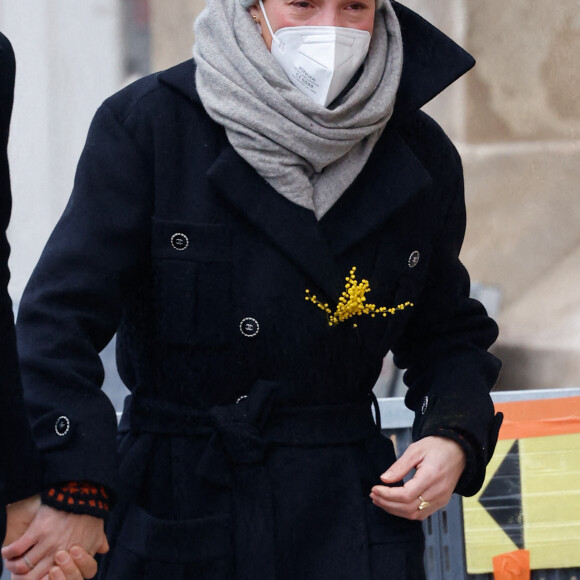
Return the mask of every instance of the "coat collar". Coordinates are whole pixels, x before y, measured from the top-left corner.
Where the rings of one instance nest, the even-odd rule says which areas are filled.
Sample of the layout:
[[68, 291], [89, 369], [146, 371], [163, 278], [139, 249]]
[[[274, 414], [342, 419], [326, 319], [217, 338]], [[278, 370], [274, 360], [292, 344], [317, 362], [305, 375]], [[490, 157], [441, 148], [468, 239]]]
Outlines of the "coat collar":
[[413, 11], [395, 2], [394, 7], [400, 23], [403, 41], [403, 69], [394, 112], [394, 117], [414, 112], [422, 107], [472, 68], [475, 63], [473, 57], [443, 33]]
[[[393, 2], [401, 27], [403, 42], [403, 69], [394, 114], [395, 118], [410, 113], [419, 109], [472, 68], [476, 62], [469, 54], [443, 33], [414, 12], [398, 3]], [[158, 74], [159, 80], [196, 102], [201, 104], [195, 85], [195, 65], [192, 59]]]

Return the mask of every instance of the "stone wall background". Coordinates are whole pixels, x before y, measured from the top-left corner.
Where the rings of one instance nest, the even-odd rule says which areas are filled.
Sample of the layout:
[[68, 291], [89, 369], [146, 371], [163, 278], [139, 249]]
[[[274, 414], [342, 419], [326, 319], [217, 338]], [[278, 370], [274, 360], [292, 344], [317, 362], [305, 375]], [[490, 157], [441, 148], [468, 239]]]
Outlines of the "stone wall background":
[[[580, 386], [580, 204], [577, 193], [580, 174], [580, 69], [576, 60], [580, 50], [580, 0], [560, 0], [553, 4], [542, 0], [436, 0], [402, 0], [448, 34], [474, 55], [479, 63], [474, 70], [426, 107], [456, 143], [464, 159], [468, 226], [462, 257], [475, 280], [498, 291], [502, 300], [497, 316], [502, 333], [495, 349], [505, 363], [499, 387], [511, 389]], [[101, 101], [147, 67], [158, 71], [190, 57], [195, 16], [203, 7], [203, 0], [85, 0], [81, 5], [73, 0], [0, 0], [0, 28], [13, 40], [18, 60], [17, 90], [10, 149], [15, 200], [10, 236], [13, 248], [11, 291], [16, 303], [52, 227], [62, 211], [72, 185], [74, 170], [92, 114]], [[138, 28], [146, 21], [148, 34], [141, 32], [138, 50], [123, 24], [128, 5], [139, 11]], [[136, 68], [125, 66], [132, 47], [133, 62], [148, 49], [149, 53]]]
[[[576, 60], [580, 46], [580, 3], [576, 0], [564, 0], [551, 4], [538, 0], [521, 0], [476, 2], [472, 0], [440, 0], [425, 12], [425, 1], [413, 0], [409, 5], [435, 22], [475, 56], [478, 64], [457, 89], [461, 95], [443, 95], [431, 109], [457, 141], [465, 164], [468, 229], [462, 256], [474, 279], [500, 289], [503, 303], [497, 317], [501, 332], [496, 351], [505, 363], [499, 386], [507, 388], [536, 388], [576, 386], [580, 384], [580, 203], [578, 196], [580, 170], [580, 68]], [[456, 111], [451, 120], [441, 111]]]

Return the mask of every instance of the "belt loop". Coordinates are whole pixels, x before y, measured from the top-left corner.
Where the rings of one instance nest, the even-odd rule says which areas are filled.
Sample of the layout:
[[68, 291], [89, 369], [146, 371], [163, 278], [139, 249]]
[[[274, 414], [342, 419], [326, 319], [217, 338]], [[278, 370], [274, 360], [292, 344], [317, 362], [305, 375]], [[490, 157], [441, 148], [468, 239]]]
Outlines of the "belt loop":
[[371, 391], [370, 395], [372, 404], [375, 412], [375, 423], [379, 431], [381, 431], [381, 417], [379, 405], [378, 400], [375, 394]]

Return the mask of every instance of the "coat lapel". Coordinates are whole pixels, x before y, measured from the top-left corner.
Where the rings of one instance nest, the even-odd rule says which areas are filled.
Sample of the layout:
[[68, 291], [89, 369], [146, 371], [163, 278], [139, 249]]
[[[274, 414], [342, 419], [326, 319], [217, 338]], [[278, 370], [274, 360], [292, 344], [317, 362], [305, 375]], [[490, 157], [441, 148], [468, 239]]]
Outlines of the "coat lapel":
[[223, 197], [229, 201], [245, 218], [260, 230], [313, 280], [331, 300], [337, 300], [344, 283], [343, 275], [340, 274], [329, 246], [312, 211], [292, 203], [279, 194], [252, 168], [237, 154], [228, 142], [220, 155], [208, 171], [208, 177]]
[[430, 184], [431, 176], [395, 130], [388, 128], [375, 147], [364, 170], [337, 203], [323, 218], [320, 225], [331, 244], [331, 250], [335, 255], [339, 255], [370, 234], [374, 232], [396, 211], [411, 199], [420, 191]]

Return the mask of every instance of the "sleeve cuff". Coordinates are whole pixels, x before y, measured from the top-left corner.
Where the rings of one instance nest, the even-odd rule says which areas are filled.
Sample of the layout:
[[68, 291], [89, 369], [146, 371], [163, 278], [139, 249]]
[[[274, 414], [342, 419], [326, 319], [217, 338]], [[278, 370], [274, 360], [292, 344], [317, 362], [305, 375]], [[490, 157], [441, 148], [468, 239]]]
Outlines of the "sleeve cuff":
[[86, 482], [69, 482], [49, 488], [41, 494], [41, 499], [44, 504], [59, 510], [81, 515], [88, 515], [102, 519], [106, 519], [111, 507], [111, 493], [105, 487]]

